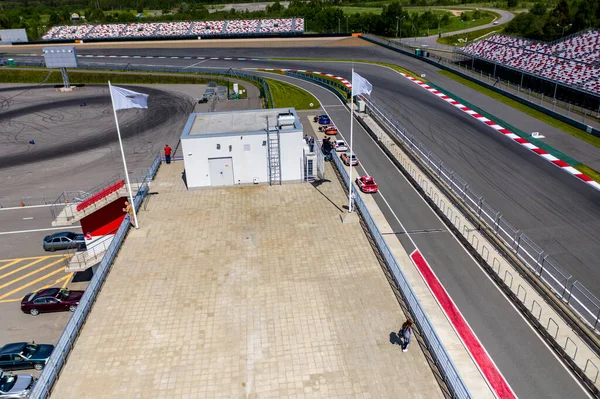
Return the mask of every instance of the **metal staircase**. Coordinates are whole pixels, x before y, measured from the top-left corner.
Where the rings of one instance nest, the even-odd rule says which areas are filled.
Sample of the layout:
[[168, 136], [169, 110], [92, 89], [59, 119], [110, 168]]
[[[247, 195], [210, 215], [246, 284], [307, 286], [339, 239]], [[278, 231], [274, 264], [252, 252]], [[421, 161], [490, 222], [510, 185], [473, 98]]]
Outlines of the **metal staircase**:
[[267, 120], [267, 145], [268, 155], [269, 177], [269, 184], [272, 185], [277, 184], [281, 185], [281, 167], [280, 144], [280, 134], [279, 129], [270, 130], [268, 122], [268, 117]]

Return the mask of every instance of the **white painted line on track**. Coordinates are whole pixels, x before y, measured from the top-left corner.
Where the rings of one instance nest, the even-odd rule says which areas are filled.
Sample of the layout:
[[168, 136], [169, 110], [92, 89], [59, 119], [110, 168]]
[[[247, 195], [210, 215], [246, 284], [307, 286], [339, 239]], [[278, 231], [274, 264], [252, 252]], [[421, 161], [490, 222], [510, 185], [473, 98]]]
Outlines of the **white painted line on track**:
[[186, 69], [191, 68], [195, 66], [199, 65], [207, 61], [205, 60], [203, 60], [185, 67], [181, 69], [184, 69], [182, 70]]
[[[54, 228], [38, 229], [26, 230], [14, 231], [0, 232], [0, 235], [16, 234], [34, 232], [50, 231], [57, 230], [65, 230], [65, 227], [52, 227]], [[81, 229], [81, 226], [72, 226], [69, 228], [74, 229]]]
[[31, 220], [35, 218], [32, 217], [24, 217], [26, 218], [22, 218], [22, 220]]

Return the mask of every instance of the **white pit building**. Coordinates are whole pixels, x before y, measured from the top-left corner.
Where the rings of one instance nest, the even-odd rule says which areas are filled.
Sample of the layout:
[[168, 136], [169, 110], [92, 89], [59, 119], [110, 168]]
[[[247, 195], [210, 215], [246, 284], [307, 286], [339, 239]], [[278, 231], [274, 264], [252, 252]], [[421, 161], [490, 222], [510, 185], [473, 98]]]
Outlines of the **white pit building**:
[[294, 107], [277, 109], [200, 113], [191, 114], [181, 136], [181, 142], [184, 160], [186, 180], [188, 188], [237, 185], [242, 184], [280, 184], [284, 182], [298, 182], [304, 180], [306, 143], [303, 137], [303, 128]]

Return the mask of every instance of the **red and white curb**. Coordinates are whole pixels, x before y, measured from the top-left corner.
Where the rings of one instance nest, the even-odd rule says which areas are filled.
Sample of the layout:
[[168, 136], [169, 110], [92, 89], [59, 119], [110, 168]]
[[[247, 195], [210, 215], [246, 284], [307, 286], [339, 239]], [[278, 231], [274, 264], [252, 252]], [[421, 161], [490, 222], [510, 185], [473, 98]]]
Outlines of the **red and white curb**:
[[417, 84], [421, 87], [466, 113], [500, 133], [530, 150], [563, 170], [576, 177], [600, 191], [600, 183], [594, 181], [589, 177], [570, 165], [524, 139], [509, 130], [453, 99], [447, 95], [419, 80], [403, 73], [401, 75]]
[[410, 254], [411, 259], [419, 271], [424, 280], [448, 319], [457, 333], [497, 398], [502, 399], [517, 399], [516, 395], [479, 340], [458, 308], [449, 295], [420, 251], [417, 249]]
[[331, 74], [315, 71], [304, 70], [292, 69], [277, 69], [261, 68], [257, 68], [257, 70], [262, 71], [280, 71], [285, 72], [287, 71], [297, 73], [307, 73], [319, 75], [332, 78], [338, 80], [347, 87], [347, 88], [352, 89], [352, 87], [351, 82], [342, 77]]
[[[266, 59], [261, 58], [228, 57], [202, 57], [180, 56], [141, 56], [119, 55], [96, 55], [84, 54], [82, 55], [77, 55], [78, 58], [112, 58], [139, 59], [172, 59], [195, 60], [215, 60], [238, 61], [262, 61]], [[40, 57], [43, 54], [27, 54], [30, 56], [36, 56]]]

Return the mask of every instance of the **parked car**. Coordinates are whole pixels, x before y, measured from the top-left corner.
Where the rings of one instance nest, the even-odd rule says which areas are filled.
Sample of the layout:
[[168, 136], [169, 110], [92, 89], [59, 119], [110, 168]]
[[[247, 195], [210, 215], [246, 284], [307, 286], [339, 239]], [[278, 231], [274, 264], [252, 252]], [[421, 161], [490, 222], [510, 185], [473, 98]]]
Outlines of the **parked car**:
[[322, 125], [330, 124], [332, 123], [329, 117], [325, 115], [326, 116], [321, 116], [318, 121], [319, 124]]
[[34, 376], [29, 374], [7, 374], [0, 370], [0, 399], [18, 399], [27, 398], [36, 380]]
[[323, 132], [327, 129], [331, 127], [335, 127], [335, 125], [333, 124], [328, 124], [326, 125], [322, 125], [318, 127], [318, 130], [322, 132]]
[[313, 119], [314, 122], [318, 122], [320, 118], [325, 117], [329, 117], [325, 114], [323, 114], [321, 115], [315, 116]]
[[337, 152], [343, 152], [348, 151], [348, 147], [345, 142], [344, 140], [336, 140], [334, 143], [334, 147]]
[[340, 157], [343, 163], [348, 166], [357, 166], [359, 163], [358, 159], [355, 154], [348, 152], [344, 152]]
[[324, 133], [328, 135], [337, 135], [338, 133], [338, 131], [336, 127], [334, 126], [335, 127], [331, 127], [325, 130]]
[[44, 250], [53, 252], [57, 250], [72, 249], [85, 249], [85, 240], [83, 234], [77, 234], [73, 232], [60, 232], [44, 237], [43, 242], [43, 246]]
[[217, 88], [218, 86], [219, 85], [215, 82], [208, 82], [207, 87], [208, 88]]
[[364, 193], [377, 193], [378, 191], [378, 186], [376, 182], [374, 181], [373, 177], [367, 176], [361, 176], [356, 179], [356, 182], [360, 190]]
[[34, 316], [43, 313], [63, 311], [74, 311], [78, 305], [80, 300], [83, 295], [84, 291], [72, 291], [67, 289], [55, 288], [47, 288], [34, 293], [29, 293], [21, 300], [21, 310], [25, 313], [29, 313]]
[[6, 344], [0, 350], [0, 369], [4, 370], [17, 369], [25, 369], [34, 368], [37, 370], [42, 370], [55, 347], [53, 345], [45, 344], [39, 344], [23, 342]]

